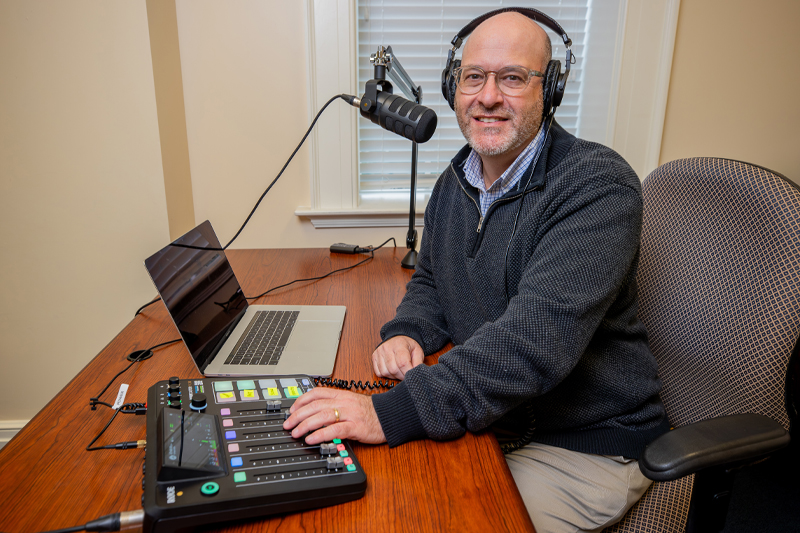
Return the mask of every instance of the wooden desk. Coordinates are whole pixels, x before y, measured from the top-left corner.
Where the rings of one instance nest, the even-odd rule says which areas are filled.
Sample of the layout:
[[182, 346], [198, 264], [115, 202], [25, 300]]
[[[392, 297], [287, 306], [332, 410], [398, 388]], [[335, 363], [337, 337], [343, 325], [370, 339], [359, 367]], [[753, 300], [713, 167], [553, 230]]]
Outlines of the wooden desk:
[[[128, 364], [124, 357], [131, 352], [179, 337], [160, 301], [135, 318], [0, 452], [0, 531], [7, 533], [29, 533], [81, 525], [102, 515], [141, 508], [143, 450], [83, 450], [114, 413], [106, 407], [90, 410], [88, 403], [113, 376]], [[368, 478], [367, 494], [357, 501], [320, 509], [227, 526], [227, 531], [377, 531], [533, 531], [533, 527], [493, 434], [469, 434], [452, 442], [417, 441], [393, 448], [355, 444], [355, 451]], [[257, 304], [317, 304], [346, 305], [347, 314], [334, 373], [335, 379], [375, 380], [369, 356], [379, 341], [378, 328], [393, 316], [411, 273], [399, 266], [406, 249], [380, 249], [371, 262], [316, 282], [295, 284], [260, 299]], [[295, 279], [317, 276], [359, 262], [364, 256], [333, 255], [324, 249], [292, 249], [288, 250], [231, 250], [228, 256], [247, 296]], [[182, 342], [159, 349], [150, 360], [135, 365], [111, 386], [102, 399], [112, 404], [120, 383], [131, 384], [125, 401], [146, 401], [146, 390], [157, 381], [177, 375], [182, 378], [200, 377]], [[97, 444], [106, 444], [145, 438], [145, 416], [119, 415]], [[35, 374], [31, 374], [31, 394], [42, 394], [35, 387]], [[426, 364], [434, 364], [437, 355], [426, 358]]]

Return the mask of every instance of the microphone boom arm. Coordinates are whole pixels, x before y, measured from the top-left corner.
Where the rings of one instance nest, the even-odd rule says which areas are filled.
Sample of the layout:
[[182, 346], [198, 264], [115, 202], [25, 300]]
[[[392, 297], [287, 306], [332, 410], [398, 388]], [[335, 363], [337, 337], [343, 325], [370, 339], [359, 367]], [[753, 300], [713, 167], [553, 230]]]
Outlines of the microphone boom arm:
[[[377, 94], [380, 90], [392, 92], [392, 84], [386, 80], [387, 73], [403, 93], [417, 104], [422, 104], [422, 87], [416, 85], [393, 53], [391, 46], [386, 48], [379, 46], [377, 52], [369, 57], [374, 67], [374, 79], [366, 83], [362, 105], [366, 99], [370, 102], [370, 107], [377, 106]], [[406, 238], [406, 245], [409, 251], [401, 262], [402, 268], [415, 269], [417, 262], [417, 254], [416, 247], [418, 240], [418, 234], [415, 228], [415, 213], [418, 143], [412, 140], [412, 149], [410, 183], [409, 227]]]

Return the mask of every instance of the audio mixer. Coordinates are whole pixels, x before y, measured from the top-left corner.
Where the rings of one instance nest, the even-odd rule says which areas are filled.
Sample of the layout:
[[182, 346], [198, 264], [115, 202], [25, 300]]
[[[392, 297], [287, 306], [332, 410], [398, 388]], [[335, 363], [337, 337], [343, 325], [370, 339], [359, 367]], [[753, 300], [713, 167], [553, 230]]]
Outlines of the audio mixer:
[[335, 441], [312, 446], [299, 439], [294, 439], [282, 426], [295, 399], [315, 386], [313, 380], [307, 376], [272, 376], [268, 378], [209, 378], [186, 380], [175, 378], [155, 384], [148, 390], [147, 435], [143, 485], [144, 532], [169, 532], [214, 523], [290, 512], [336, 504], [360, 498], [366, 491], [366, 477], [348, 442]]

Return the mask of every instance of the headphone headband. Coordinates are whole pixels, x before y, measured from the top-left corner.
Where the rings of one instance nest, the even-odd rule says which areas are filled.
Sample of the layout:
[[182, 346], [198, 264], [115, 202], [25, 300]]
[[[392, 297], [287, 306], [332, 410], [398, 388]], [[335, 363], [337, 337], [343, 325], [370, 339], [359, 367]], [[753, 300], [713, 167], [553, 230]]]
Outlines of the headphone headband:
[[458, 32], [451, 42], [455, 50], [459, 49], [464, 40], [476, 27], [486, 20], [496, 15], [506, 12], [516, 12], [524, 15], [538, 23], [545, 25], [554, 32], [561, 36], [567, 48], [571, 47], [572, 42], [560, 24], [550, 17], [542, 12], [532, 8], [508, 7], [488, 12], [472, 20]]

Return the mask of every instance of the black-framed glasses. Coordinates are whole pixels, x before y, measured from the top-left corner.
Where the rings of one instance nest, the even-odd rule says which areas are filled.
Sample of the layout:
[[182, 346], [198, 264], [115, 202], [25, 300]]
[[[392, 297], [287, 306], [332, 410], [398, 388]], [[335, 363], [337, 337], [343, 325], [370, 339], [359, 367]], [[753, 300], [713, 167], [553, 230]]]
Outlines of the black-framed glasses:
[[486, 71], [478, 66], [465, 66], [455, 69], [456, 84], [459, 90], [466, 95], [477, 94], [483, 89], [490, 73], [495, 75], [495, 82], [499, 91], [507, 96], [517, 96], [522, 93], [534, 77], [544, 77], [544, 73], [519, 66], [508, 66], [496, 71]]

